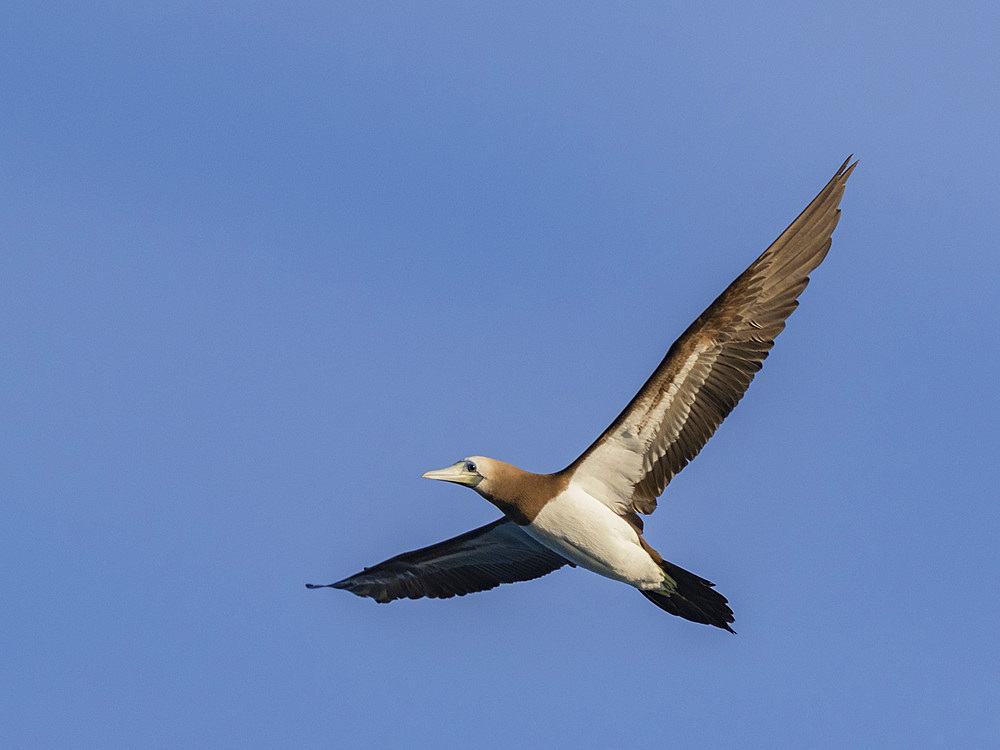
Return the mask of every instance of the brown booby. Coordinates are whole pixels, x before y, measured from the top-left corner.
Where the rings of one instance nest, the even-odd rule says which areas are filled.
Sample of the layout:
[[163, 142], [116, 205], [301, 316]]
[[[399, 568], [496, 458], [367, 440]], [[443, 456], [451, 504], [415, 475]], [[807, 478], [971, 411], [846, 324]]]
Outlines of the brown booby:
[[467, 485], [503, 512], [502, 519], [429, 547], [399, 555], [328, 586], [386, 602], [401, 598], [443, 598], [491, 589], [501, 584], [538, 578], [568, 564], [629, 584], [666, 612], [732, 632], [733, 614], [726, 599], [708, 581], [664, 560], [644, 539], [641, 514], [651, 514], [669, 481], [694, 458], [742, 397], [795, 307], [811, 273], [828, 253], [846, 182], [856, 165], [849, 157], [822, 191], [792, 223], [680, 336], [639, 392], [594, 443], [567, 468], [552, 474], [535, 474], [494, 459], [473, 456], [422, 477]]

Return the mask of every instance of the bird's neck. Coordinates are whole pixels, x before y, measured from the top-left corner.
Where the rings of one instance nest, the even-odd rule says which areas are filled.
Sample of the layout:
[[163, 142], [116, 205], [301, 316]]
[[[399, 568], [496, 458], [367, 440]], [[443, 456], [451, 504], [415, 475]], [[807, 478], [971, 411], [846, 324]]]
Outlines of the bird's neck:
[[512, 466], [501, 475], [491, 481], [488, 488], [477, 488], [481, 495], [499, 509], [504, 515], [520, 525], [527, 525], [531, 523], [545, 504], [563, 490], [568, 481], [560, 475], [544, 474], [536, 474], [524, 471]]

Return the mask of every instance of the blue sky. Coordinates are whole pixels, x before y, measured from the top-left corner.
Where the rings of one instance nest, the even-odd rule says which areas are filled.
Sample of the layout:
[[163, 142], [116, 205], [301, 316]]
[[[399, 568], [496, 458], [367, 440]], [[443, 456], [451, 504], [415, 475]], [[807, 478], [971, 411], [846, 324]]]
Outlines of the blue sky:
[[[0, 744], [6, 747], [852, 747], [990, 746], [997, 738], [999, 512], [995, 471], [1000, 140], [996, 4], [830, 4], [126, 3], [46, 4], [13, 2], [1, 10], [3, 105], [0, 121], [0, 414], [0, 574], [6, 602], [0, 622]], [[419, 479], [423, 471], [482, 453], [540, 472], [563, 468], [612, 420], [684, 328], [803, 208], [850, 152], [861, 160], [848, 186], [833, 248], [745, 399], [698, 458], [669, 486], [646, 536], [666, 557], [716, 582], [735, 610], [738, 637], [667, 616], [630, 589], [576, 569], [461, 599], [375, 604], [338, 591], [304, 589], [493, 520], [498, 513], [472, 492]]]

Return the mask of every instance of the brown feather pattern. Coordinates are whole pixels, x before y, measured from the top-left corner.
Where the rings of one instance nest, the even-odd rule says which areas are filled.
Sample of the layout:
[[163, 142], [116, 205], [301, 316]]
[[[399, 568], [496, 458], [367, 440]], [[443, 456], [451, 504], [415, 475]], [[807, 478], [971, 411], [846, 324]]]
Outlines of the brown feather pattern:
[[657, 498], [676, 474], [694, 458], [744, 394], [807, 285], [809, 273], [824, 259], [831, 245], [831, 235], [839, 220], [839, 205], [846, 183], [854, 167], [849, 158], [814, 200], [760, 257], [752, 263], [691, 325], [672, 346], [653, 374], [614, 422], [565, 472], [575, 479], [603, 484], [614, 495], [616, 511], [647, 513], [655, 511]]

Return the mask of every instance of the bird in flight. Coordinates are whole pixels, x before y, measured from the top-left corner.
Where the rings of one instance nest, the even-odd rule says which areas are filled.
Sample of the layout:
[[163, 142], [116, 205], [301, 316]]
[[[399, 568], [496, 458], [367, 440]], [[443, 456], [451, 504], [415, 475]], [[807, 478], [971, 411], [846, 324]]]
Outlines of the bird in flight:
[[743, 396], [809, 281], [808, 275], [822, 262], [830, 247], [846, 182], [857, 163], [848, 158], [829, 182], [796, 219], [678, 338], [638, 393], [598, 439], [565, 469], [551, 474], [535, 474], [491, 458], [472, 456], [422, 477], [469, 486], [504, 513], [497, 521], [442, 542], [394, 557], [325, 587], [307, 583], [308, 588], [336, 587], [383, 603], [402, 598], [446, 598], [491, 589], [501, 584], [534, 579], [569, 564], [630, 585], [663, 610], [686, 619], [731, 631], [734, 618], [726, 598], [707, 580], [663, 559], [644, 539], [641, 514], [651, 514], [669, 481], [693, 459]]

